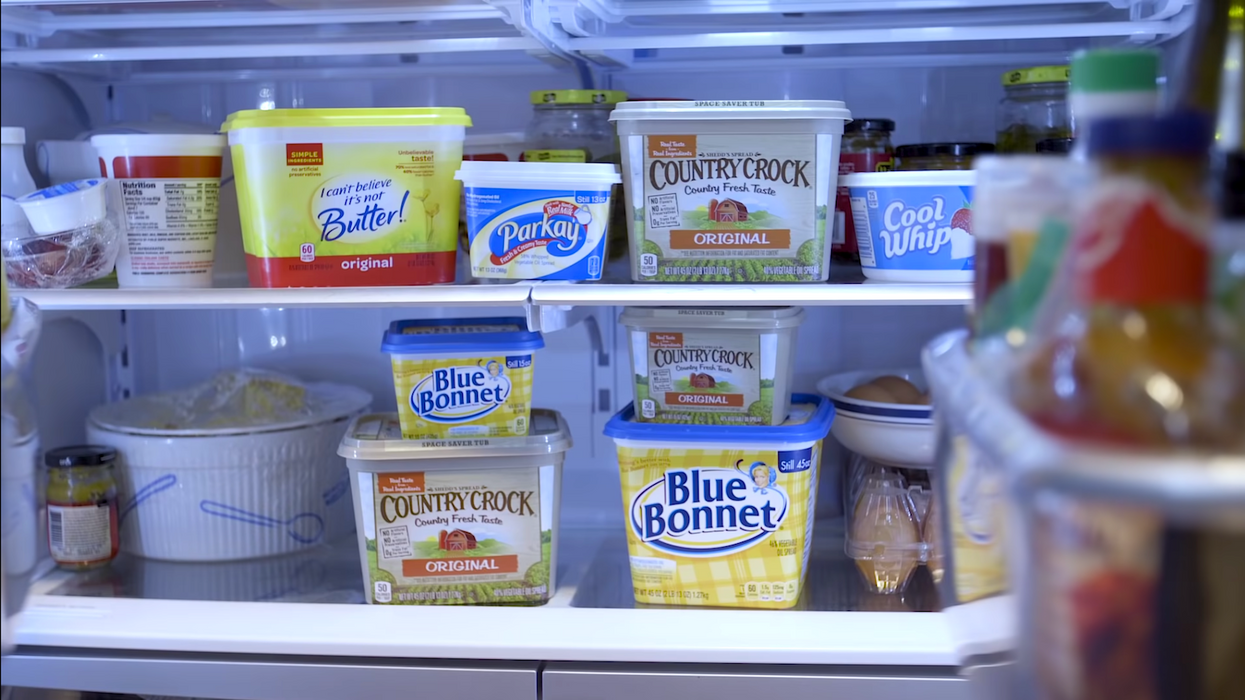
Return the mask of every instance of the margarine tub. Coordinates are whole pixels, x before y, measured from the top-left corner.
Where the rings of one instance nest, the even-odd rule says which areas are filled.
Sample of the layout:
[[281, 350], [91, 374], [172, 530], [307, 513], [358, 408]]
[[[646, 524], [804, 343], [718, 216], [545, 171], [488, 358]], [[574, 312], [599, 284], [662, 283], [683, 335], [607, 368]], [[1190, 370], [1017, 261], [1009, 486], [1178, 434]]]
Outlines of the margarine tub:
[[457, 440], [405, 440], [397, 414], [375, 414], [359, 417], [347, 431], [339, 450], [350, 471], [366, 600], [374, 604], [542, 604], [555, 593], [561, 471], [565, 452], [572, 446], [570, 432], [556, 411], [536, 409], [531, 412], [531, 431], [527, 436]]
[[410, 320], [394, 321], [383, 336], [382, 350], [391, 354], [397, 402], [403, 436], [408, 439], [429, 439], [472, 436], [477, 437], [521, 436], [528, 434], [533, 376], [533, 352], [545, 346], [540, 332], [529, 331], [524, 318], [494, 318]]
[[611, 164], [465, 161], [455, 177], [463, 182], [469, 237], [472, 276], [479, 278], [522, 280], [599, 280], [603, 269], [609, 221], [611, 187], [622, 180]]
[[830, 246], [826, 238], [827, 221], [834, 208], [841, 135], [851, 114], [842, 101], [641, 101], [620, 103], [609, 118], [618, 124], [631, 246], [632, 279], [643, 282], [823, 282], [828, 279]]
[[228, 133], [236, 179], [240, 215], [250, 283], [260, 287], [389, 286], [454, 282], [460, 189], [453, 177], [461, 162], [465, 128], [472, 123], [462, 108], [386, 108], [382, 109], [300, 109], [246, 110], [230, 114], [221, 130]]
[[780, 425], [787, 419], [793, 371], [796, 331], [804, 319], [803, 309], [797, 307], [703, 308], [627, 308], [619, 319], [629, 331], [637, 421], [703, 425], [757, 426]]
[[636, 422], [632, 405], [616, 415], [605, 426], [605, 434], [615, 440], [621, 478], [634, 592], [636, 603], [699, 606], [720, 606], [781, 609], [794, 607], [803, 589], [812, 537], [822, 439], [828, 434], [834, 411], [829, 399], [797, 393], [790, 398], [792, 413], [784, 425], [742, 429], [728, 426], [676, 426]]
[[976, 243], [972, 226], [972, 203], [976, 171], [921, 171], [851, 174], [840, 177], [840, 184], [849, 190], [862, 271], [868, 279], [898, 282], [970, 282], [974, 279]]

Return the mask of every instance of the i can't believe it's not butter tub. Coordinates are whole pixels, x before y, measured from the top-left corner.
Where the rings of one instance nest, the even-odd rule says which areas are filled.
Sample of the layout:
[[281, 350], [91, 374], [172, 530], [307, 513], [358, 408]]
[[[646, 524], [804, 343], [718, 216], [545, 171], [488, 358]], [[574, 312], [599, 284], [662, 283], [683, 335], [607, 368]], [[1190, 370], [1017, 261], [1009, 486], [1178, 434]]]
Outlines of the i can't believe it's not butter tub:
[[260, 287], [395, 286], [454, 282], [460, 190], [453, 176], [461, 162], [465, 128], [472, 123], [462, 108], [388, 108], [384, 109], [303, 109], [247, 110], [231, 114], [221, 128], [228, 136], [237, 182], [238, 201], [250, 284]]
[[407, 439], [522, 436], [528, 434], [533, 380], [533, 352], [545, 346], [539, 332], [530, 331], [522, 318], [475, 318], [394, 321], [383, 336], [382, 350], [391, 354], [397, 403], [403, 436]]
[[457, 440], [406, 441], [395, 414], [374, 414], [361, 417], [349, 428], [338, 449], [350, 469], [366, 601], [373, 604], [542, 604], [555, 592], [561, 472], [565, 453], [571, 446], [571, 435], [561, 416], [552, 410], [533, 410], [531, 430], [527, 436]]
[[791, 397], [792, 413], [784, 425], [743, 428], [728, 426], [679, 426], [636, 422], [632, 405], [610, 419], [604, 432], [616, 442], [621, 479], [635, 601], [644, 604], [741, 607], [780, 609], [794, 607], [803, 589], [811, 543], [822, 441], [829, 432], [834, 410], [828, 399], [798, 393]]
[[455, 177], [463, 182], [470, 244], [471, 270], [474, 277], [500, 279], [597, 280], [601, 278], [609, 223], [611, 187], [622, 180], [611, 164], [464, 161]]

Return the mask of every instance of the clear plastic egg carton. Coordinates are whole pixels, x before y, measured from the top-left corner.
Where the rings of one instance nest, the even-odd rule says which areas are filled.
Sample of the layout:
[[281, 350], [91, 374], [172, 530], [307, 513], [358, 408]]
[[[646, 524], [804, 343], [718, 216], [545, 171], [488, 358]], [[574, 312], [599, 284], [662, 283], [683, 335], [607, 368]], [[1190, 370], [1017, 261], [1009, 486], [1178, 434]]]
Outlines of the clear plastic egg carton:
[[846, 553], [855, 563], [871, 591], [882, 594], [902, 594], [919, 566], [929, 566], [936, 583], [941, 581], [943, 568], [940, 526], [938, 520], [941, 509], [926, 471], [886, 466], [851, 453], [846, 471], [847, 485], [845, 490], [846, 536]]

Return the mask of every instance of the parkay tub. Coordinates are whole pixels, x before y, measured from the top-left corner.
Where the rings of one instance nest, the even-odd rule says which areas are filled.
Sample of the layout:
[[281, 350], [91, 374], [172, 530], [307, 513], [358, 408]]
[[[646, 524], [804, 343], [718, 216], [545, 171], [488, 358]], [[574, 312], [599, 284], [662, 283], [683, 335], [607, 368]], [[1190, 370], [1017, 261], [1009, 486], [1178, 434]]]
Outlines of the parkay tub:
[[237, 182], [238, 199], [250, 284], [259, 287], [390, 286], [454, 282], [460, 188], [453, 176], [461, 162], [464, 134], [471, 121], [461, 108], [381, 109], [303, 109], [247, 110], [230, 114], [222, 128], [228, 135]]
[[460, 440], [404, 440], [397, 414], [374, 414], [360, 417], [345, 434], [339, 450], [350, 471], [367, 603], [377, 604], [542, 604], [555, 592], [561, 474], [564, 454], [571, 446], [571, 435], [559, 413], [537, 408], [531, 412], [532, 428], [527, 436]]
[[834, 208], [841, 135], [850, 113], [841, 101], [651, 101], [620, 103], [609, 118], [617, 123], [621, 149], [634, 281], [655, 282], [823, 282], [828, 279], [830, 250], [826, 235], [827, 218]]
[[523, 318], [474, 318], [394, 321], [384, 335], [382, 350], [391, 354], [396, 394], [403, 436], [408, 439], [429, 439], [472, 436], [479, 437], [523, 436], [528, 433], [533, 376], [533, 352], [544, 345], [540, 333], [529, 330]]
[[677, 426], [635, 422], [631, 405], [612, 418], [604, 430], [617, 446], [635, 597], [637, 603], [782, 609], [794, 607], [803, 589], [812, 535], [822, 438], [828, 434], [834, 411], [828, 399], [798, 393], [791, 397], [791, 416], [784, 425], [767, 427]]

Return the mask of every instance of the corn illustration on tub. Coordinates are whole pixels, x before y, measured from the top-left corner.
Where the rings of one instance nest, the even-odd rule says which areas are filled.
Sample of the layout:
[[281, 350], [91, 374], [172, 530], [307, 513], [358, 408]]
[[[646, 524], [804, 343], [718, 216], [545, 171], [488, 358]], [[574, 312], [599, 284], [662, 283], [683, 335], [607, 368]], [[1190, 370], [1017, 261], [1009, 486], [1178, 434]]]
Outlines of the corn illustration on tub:
[[631, 405], [610, 420], [604, 432], [616, 442], [624, 502], [634, 594], [637, 603], [652, 604], [783, 609], [795, 606], [803, 589], [811, 543], [822, 439], [828, 434], [834, 411], [829, 401], [812, 395], [794, 394], [789, 421], [773, 427], [677, 426], [637, 422]]
[[394, 321], [384, 335], [382, 350], [391, 354], [396, 395], [403, 438], [408, 439], [428, 439], [458, 437], [498, 437], [527, 435], [529, 427], [533, 376], [533, 352], [543, 346], [543, 339], [538, 332], [529, 331], [523, 318], [480, 318]]

